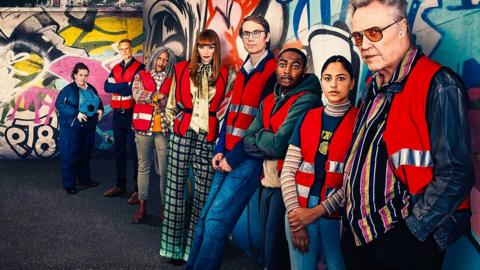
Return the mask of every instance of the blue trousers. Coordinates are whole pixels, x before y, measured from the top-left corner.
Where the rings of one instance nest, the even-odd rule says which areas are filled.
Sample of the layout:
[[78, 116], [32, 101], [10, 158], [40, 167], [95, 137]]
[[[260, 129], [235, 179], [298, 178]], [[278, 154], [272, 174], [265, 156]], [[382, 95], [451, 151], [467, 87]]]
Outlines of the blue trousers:
[[263, 187], [261, 191], [260, 208], [260, 224], [264, 238], [261, 242], [262, 259], [264, 262], [267, 270], [290, 269], [290, 264], [288, 246], [286, 239], [285, 232], [284, 218], [286, 209], [283, 200], [282, 193], [280, 188], [271, 188]]
[[[285, 216], [285, 227], [287, 239], [289, 245], [291, 264], [292, 270], [316, 270], [319, 263], [324, 263], [328, 270], [346, 270], [340, 248], [340, 220], [321, 218], [306, 227], [309, 235], [308, 252], [302, 253], [297, 249], [293, 245], [290, 228], [287, 216]], [[308, 207], [312, 208], [318, 205], [319, 201], [319, 197], [313, 196], [309, 196]], [[326, 258], [323, 261], [322, 257]]]
[[228, 238], [246, 206], [259, 184], [259, 179], [262, 167], [261, 161], [257, 160], [246, 159], [236, 168], [229, 173], [216, 172], [214, 176], [208, 198], [198, 221], [195, 231], [193, 243], [187, 264], [185, 269], [200, 269], [204, 270], [215, 269], [219, 269], [222, 261], [223, 252]]
[[64, 188], [73, 188], [77, 183], [77, 179], [79, 184], [91, 181], [89, 165], [92, 150], [94, 145], [95, 133], [95, 124], [80, 126], [75, 127], [63, 126], [61, 127], [59, 135], [59, 144], [61, 160], [61, 169], [63, 185]]

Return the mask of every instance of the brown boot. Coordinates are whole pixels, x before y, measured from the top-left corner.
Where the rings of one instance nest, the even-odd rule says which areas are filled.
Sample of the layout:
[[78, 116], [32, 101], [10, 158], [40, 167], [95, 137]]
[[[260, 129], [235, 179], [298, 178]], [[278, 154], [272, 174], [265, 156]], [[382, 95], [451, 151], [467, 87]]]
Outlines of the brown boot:
[[145, 219], [146, 211], [146, 200], [139, 200], [139, 207], [137, 211], [136, 211], [134, 215], [134, 219], [133, 223], [140, 223]]
[[138, 192], [133, 192], [129, 198], [127, 202], [127, 203], [131, 205], [135, 205], [139, 203], [138, 194]]
[[106, 197], [113, 197], [117, 196], [126, 192], [126, 190], [119, 187], [115, 186], [106, 191], [103, 195]]

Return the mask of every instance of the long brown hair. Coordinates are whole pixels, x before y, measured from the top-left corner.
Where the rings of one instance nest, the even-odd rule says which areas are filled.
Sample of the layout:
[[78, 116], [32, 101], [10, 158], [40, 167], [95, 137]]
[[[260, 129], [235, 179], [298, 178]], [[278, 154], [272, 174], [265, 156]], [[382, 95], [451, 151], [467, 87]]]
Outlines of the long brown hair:
[[190, 61], [190, 77], [197, 87], [199, 83], [197, 80], [197, 75], [198, 63], [202, 63], [200, 57], [198, 53], [198, 49], [199, 45], [214, 45], [215, 47], [213, 58], [212, 69], [212, 81], [216, 81], [220, 72], [221, 56], [221, 47], [219, 38], [216, 32], [210, 29], [206, 29], [199, 33], [192, 53], [192, 57]]

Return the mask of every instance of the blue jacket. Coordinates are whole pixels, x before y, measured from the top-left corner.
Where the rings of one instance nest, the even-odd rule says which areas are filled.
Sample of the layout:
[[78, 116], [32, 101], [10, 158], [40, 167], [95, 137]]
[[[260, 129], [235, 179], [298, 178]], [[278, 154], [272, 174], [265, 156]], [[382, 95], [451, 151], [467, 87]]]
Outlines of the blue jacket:
[[[62, 89], [57, 97], [55, 104], [58, 114], [59, 123], [60, 127], [70, 127], [73, 125], [76, 118], [79, 112], [79, 92], [80, 90], [76, 83], [72, 82], [66, 86]], [[103, 111], [104, 109], [102, 101], [99, 96], [99, 109]], [[90, 84], [87, 86], [98, 96], [97, 90]]]

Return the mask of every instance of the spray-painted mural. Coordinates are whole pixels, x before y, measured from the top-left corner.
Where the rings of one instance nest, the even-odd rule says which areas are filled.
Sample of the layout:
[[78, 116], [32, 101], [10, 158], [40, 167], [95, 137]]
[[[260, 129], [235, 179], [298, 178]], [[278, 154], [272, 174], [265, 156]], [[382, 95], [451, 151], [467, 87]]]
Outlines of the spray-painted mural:
[[[242, 18], [251, 14], [262, 15], [271, 23], [271, 49], [275, 52], [285, 47], [295, 47], [304, 49], [309, 59], [309, 70], [319, 75], [321, 67], [326, 59], [333, 54], [342, 54], [351, 61], [357, 74], [356, 99], [362, 95], [363, 83], [369, 72], [360, 59], [358, 50], [348, 41], [349, 31], [348, 0], [209, 0], [144, 0], [144, 24], [146, 32], [145, 51], [147, 55], [156, 46], [166, 45], [172, 48], [181, 59], [189, 59], [195, 37], [199, 30], [207, 28], [214, 29], [222, 39], [222, 55], [224, 64], [239, 67], [246, 56], [239, 34], [239, 29]], [[450, 67], [462, 77], [468, 89], [471, 105], [469, 115], [472, 139], [472, 150], [476, 167], [477, 183], [472, 195], [473, 212], [472, 223], [477, 236], [480, 235], [480, 204], [478, 196], [480, 184], [480, 51], [477, 47], [480, 43], [480, 0], [409, 0], [408, 19], [415, 42], [420, 46], [425, 54], [445, 65]], [[237, 228], [240, 242], [246, 243], [245, 233], [255, 238], [255, 227], [246, 224], [245, 228]], [[475, 262], [480, 265], [480, 256], [476, 250]], [[245, 244], [244, 249], [252, 253], [251, 245]], [[244, 215], [240, 222], [248, 223]]]
[[[131, 10], [43, 9], [0, 9], [0, 158], [48, 158], [56, 155], [58, 151], [56, 144], [58, 129], [57, 119], [54, 104], [60, 90], [71, 81], [70, 74], [75, 63], [84, 62], [90, 70], [89, 82], [97, 88], [104, 104], [108, 104], [110, 97], [103, 90], [103, 84], [114, 64], [120, 61], [114, 44], [124, 37], [132, 39], [135, 54], [142, 54], [143, 48], [142, 11]], [[114, 143], [111, 130], [110, 107], [106, 106], [106, 115], [97, 128], [97, 148], [108, 149]]]
[[[322, 64], [331, 54], [342, 54], [352, 61], [357, 74], [356, 97], [361, 96], [364, 80], [368, 74], [367, 68], [361, 61], [358, 51], [349, 41], [348, 0], [144, 0], [143, 17], [144, 36], [142, 30], [142, 13], [131, 10], [44, 9], [0, 9], [0, 158], [49, 158], [57, 154], [56, 142], [58, 134], [58, 126], [53, 104], [60, 89], [70, 81], [70, 72], [75, 62], [82, 61], [88, 65], [91, 72], [90, 81], [99, 91], [104, 104], [108, 104], [109, 98], [103, 90], [103, 82], [113, 65], [120, 61], [114, 43], [123, 38], [132, 38], [136, 56], [142, 57], [144, 41], [146, 57], [156, 46], [170, 46], [181, 59], [189, 58], [196, 34], [204, 28], [215, 29], [222, 39], [223, 63], [238, 68], [246, 56], [239, 34], [239, 29], [242, 18], [251, 14], [263, 15], [271, 24], [271, 49], [277, 52], [285, 46], [303, 48], [308, 55], [310, 71], [319, 75]], [[477, 174], [476, 188], [472, 192], [473, 217], [472, 224], [477, 236], [480, 235], [480, 123], [480, 51], [477, 46], [480, 42], [480, 0], [409, 0], [408, 18], [415, 41], [427, 55], [452, 69], [461, 75], [468, 89], [471, 107], [469, 114], [472, 139], [472, 149]], [[106, 114], [97, 128], [96, 147], [103, 149], [109, 149], [113, 142], [110, 108], [106, 105]], [[240, 234], [255, 235], [255, 225]], [[475, 262], [479, 263], [478, 255]]]

